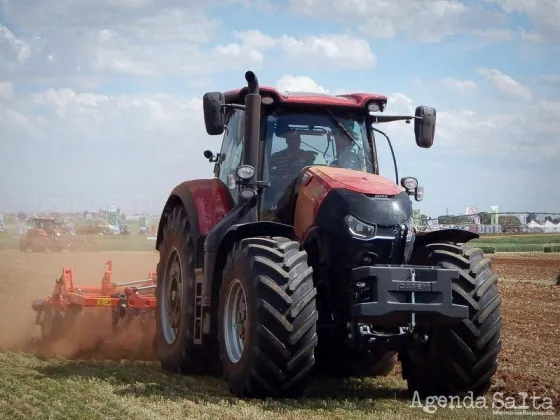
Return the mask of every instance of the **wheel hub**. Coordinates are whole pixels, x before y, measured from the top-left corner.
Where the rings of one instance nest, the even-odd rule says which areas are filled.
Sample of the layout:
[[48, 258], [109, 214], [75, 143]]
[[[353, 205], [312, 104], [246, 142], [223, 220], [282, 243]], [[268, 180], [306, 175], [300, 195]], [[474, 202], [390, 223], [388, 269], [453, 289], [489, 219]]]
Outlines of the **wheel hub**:
[[183, 284], [182, 267], [179, 252], [175, 248], [171, 250], [167, 260], [161, 286], [163, 291], [162, 302], [160, 309], [161, 321], [164, 338], [168, 344], [172, 344], [176, 340], [180, 325], [181, 317]]
[[234, 279], [229, 288], [225, 303], [223, 325], [225, 345], [228, 356], [231, 362], [236, 363], [241, 359], [247, 334], [248, 325], [247, 324], [247, 304], [245, 292], [242, 284], [239, 279]]

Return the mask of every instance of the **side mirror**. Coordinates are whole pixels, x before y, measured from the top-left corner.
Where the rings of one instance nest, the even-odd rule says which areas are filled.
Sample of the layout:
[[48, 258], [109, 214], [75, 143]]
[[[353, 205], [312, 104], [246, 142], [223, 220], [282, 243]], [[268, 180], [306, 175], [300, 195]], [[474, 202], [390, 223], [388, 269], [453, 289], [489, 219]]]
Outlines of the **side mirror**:
[[209, 150], [205, 150], [204, 153], [204, 157], [210, 161], [214, 158], [214, 154]]
[[219, 154], [215, 156], [212, 151], [208, 150], [205, 150], [203, 153], [205, 158], [211, 163], [217, 162], [221, 156], [221, 154]]
[[430, 148], [433, 144], [435, 134], [436, 118], [436, 111], [433, 107], [417, 106], [415, 113], [415, 120], [414, 127], [416, 142], [419, 147], [424, 148]]
[[220, 135], [224, 132], [225, 122], [225, 116], [223, 110], [223, 106], [225, 103], [224, 95], [220, 92], [208, 92], [203, 97], [203, 103], [204, 119], [207, 133], [210, 135]]
[[418, 185], [418, 180], [413, 177], [402, 177], [400, 183], [405, 190], [409, 196], [414, 196], [415, 201], [422, 201], [424, 196], [424, 187]]

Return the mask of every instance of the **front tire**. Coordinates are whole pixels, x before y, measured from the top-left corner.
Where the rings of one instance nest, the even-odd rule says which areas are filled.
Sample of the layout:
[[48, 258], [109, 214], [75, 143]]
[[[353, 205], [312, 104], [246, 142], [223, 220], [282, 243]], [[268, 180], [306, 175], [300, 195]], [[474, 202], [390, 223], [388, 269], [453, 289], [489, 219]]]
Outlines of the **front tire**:
[[444, 268], [459, 270], [459, 279], [452, 286], [453, 302], [469, 306], [469, 317], [453, 327], [434, 329], [428, 336], [428, 342], [420, 349], [410, 349], [399, 354], [402, 365], [403, 379], [407, 380], [409, 392], [413, 396], [416, 392], [423, 399], [429, 396], [464, 395], [471, 390], [475, 398], [489, 390], [493, 376], [497, 369], [497, 357], [501, 349], [501, 299], [497, 286], [497, 277], [492, 271], [490, 259], [484, 256], [482, 250], [463, 244], [434, 243], [428, 245], [419, 251], [427, 260], [422, 261], [422, 265], [437, 265]]
[[318, 341], [316, 330], [318, 315], [316, 308], [316, 290], [313, 283], [313, 272], [307, 263], [307, 254], [299, 249], [299, 243], [282, 238], [255, 237], [242, 240], [234, 246], [228, 257], [220, 292], [219, 315], [219, 346], [224, 376], [234, 394], [241, 397], [297, 397], [302, 394], [315, 363], [314, 351]]

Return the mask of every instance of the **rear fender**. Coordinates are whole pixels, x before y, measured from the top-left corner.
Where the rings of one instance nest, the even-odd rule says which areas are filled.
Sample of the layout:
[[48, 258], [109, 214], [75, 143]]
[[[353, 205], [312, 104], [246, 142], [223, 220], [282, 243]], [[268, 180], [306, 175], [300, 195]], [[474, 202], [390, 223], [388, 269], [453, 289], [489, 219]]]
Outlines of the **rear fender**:
[[167, 221], [166, 218], [173, 208], [180, 205], [185, 208], [189, 221], [191, 235], [195, 244], [195, 254], [196, 268], [201, 268], [203, 264], [202, 260], [204, 239], [210, 231], [230, 210], [234, 204], [233, 198], [224, 183], [216, 177], [212, 179], [202, 179], [183, 182], [175, 187], [169, 196], [162, 212], [158, 228], [156, 243], [156, 250], [158, 250], [163, 237], [163, 230]]
[[267, 221], [256, 221], [258, 222], [241, 223], [233, 225], [229, 228], [221, 241], [217, 247], [217, 250], [207, 248], [205, 257], [206, 259], [203, 288], [203, 298], [204, 306], [210, 306], [212, 300], [218, 298], [222, 279], [222, 270], [225, 265], [229, 251], [231, 250], [234, 244], [244, 238], [260, 236], [280, 236], [294, 239], [294, 231], [292, 226], [280, 223]]

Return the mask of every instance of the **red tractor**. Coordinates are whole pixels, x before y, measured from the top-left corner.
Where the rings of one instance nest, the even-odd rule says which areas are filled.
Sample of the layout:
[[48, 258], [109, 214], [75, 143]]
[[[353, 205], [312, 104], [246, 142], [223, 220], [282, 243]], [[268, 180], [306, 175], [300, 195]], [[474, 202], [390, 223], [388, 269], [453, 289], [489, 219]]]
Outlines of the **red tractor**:
[[260, 87], [254, 73], [246, 72], [247, 87], [233, 91], [205, 93], [203, 103], [207, 134], [224, 136], [220, 154], [204, 151], [205, 157], [214, 164], [214, 178], [186, 181], [174, 188], [165, 204], [158, 228], [156, 247], [160, 255], [157, 272], [156, 348], [163, 369], [184, 374], [223, 374], [234, 395], [249, 397], [300, 397], [313, 373], [345, 375], [384, 375], [392, 369], [397, 354], [411, 395], [458, 395], [471, 391], [477, 396], [489, 389], [501, 346], [501, 300], [490, 262], [481, 251], [466, 244], [477, 234], [455, 229], [418, 233], [413, 227], [411, 198], [422, 201], [423, 189], [412, 176], [393, 181], [379, 175], [375, 133], [382, 133], [373, 124], [413, 120], [417, 146], [428, 149], [434, 142], [436, 109], [419, 106], [413, 116], [382, 116], [388, 100], [384, 95], [360, 93], [333, 96], [311, 93], [281, 93], [271, 87]]
[[45, 252], [49, 251], [54, 252], [61, 252], [65, 248], [60, 237], [66, 234], [66, 233], [58, 220], [52, 217], [31, 217], [27, 222], [29, 227], [25, 235], [20, 238], [19, 245], [20, 251], [24, 252], [30, 250], [34, 252]]

